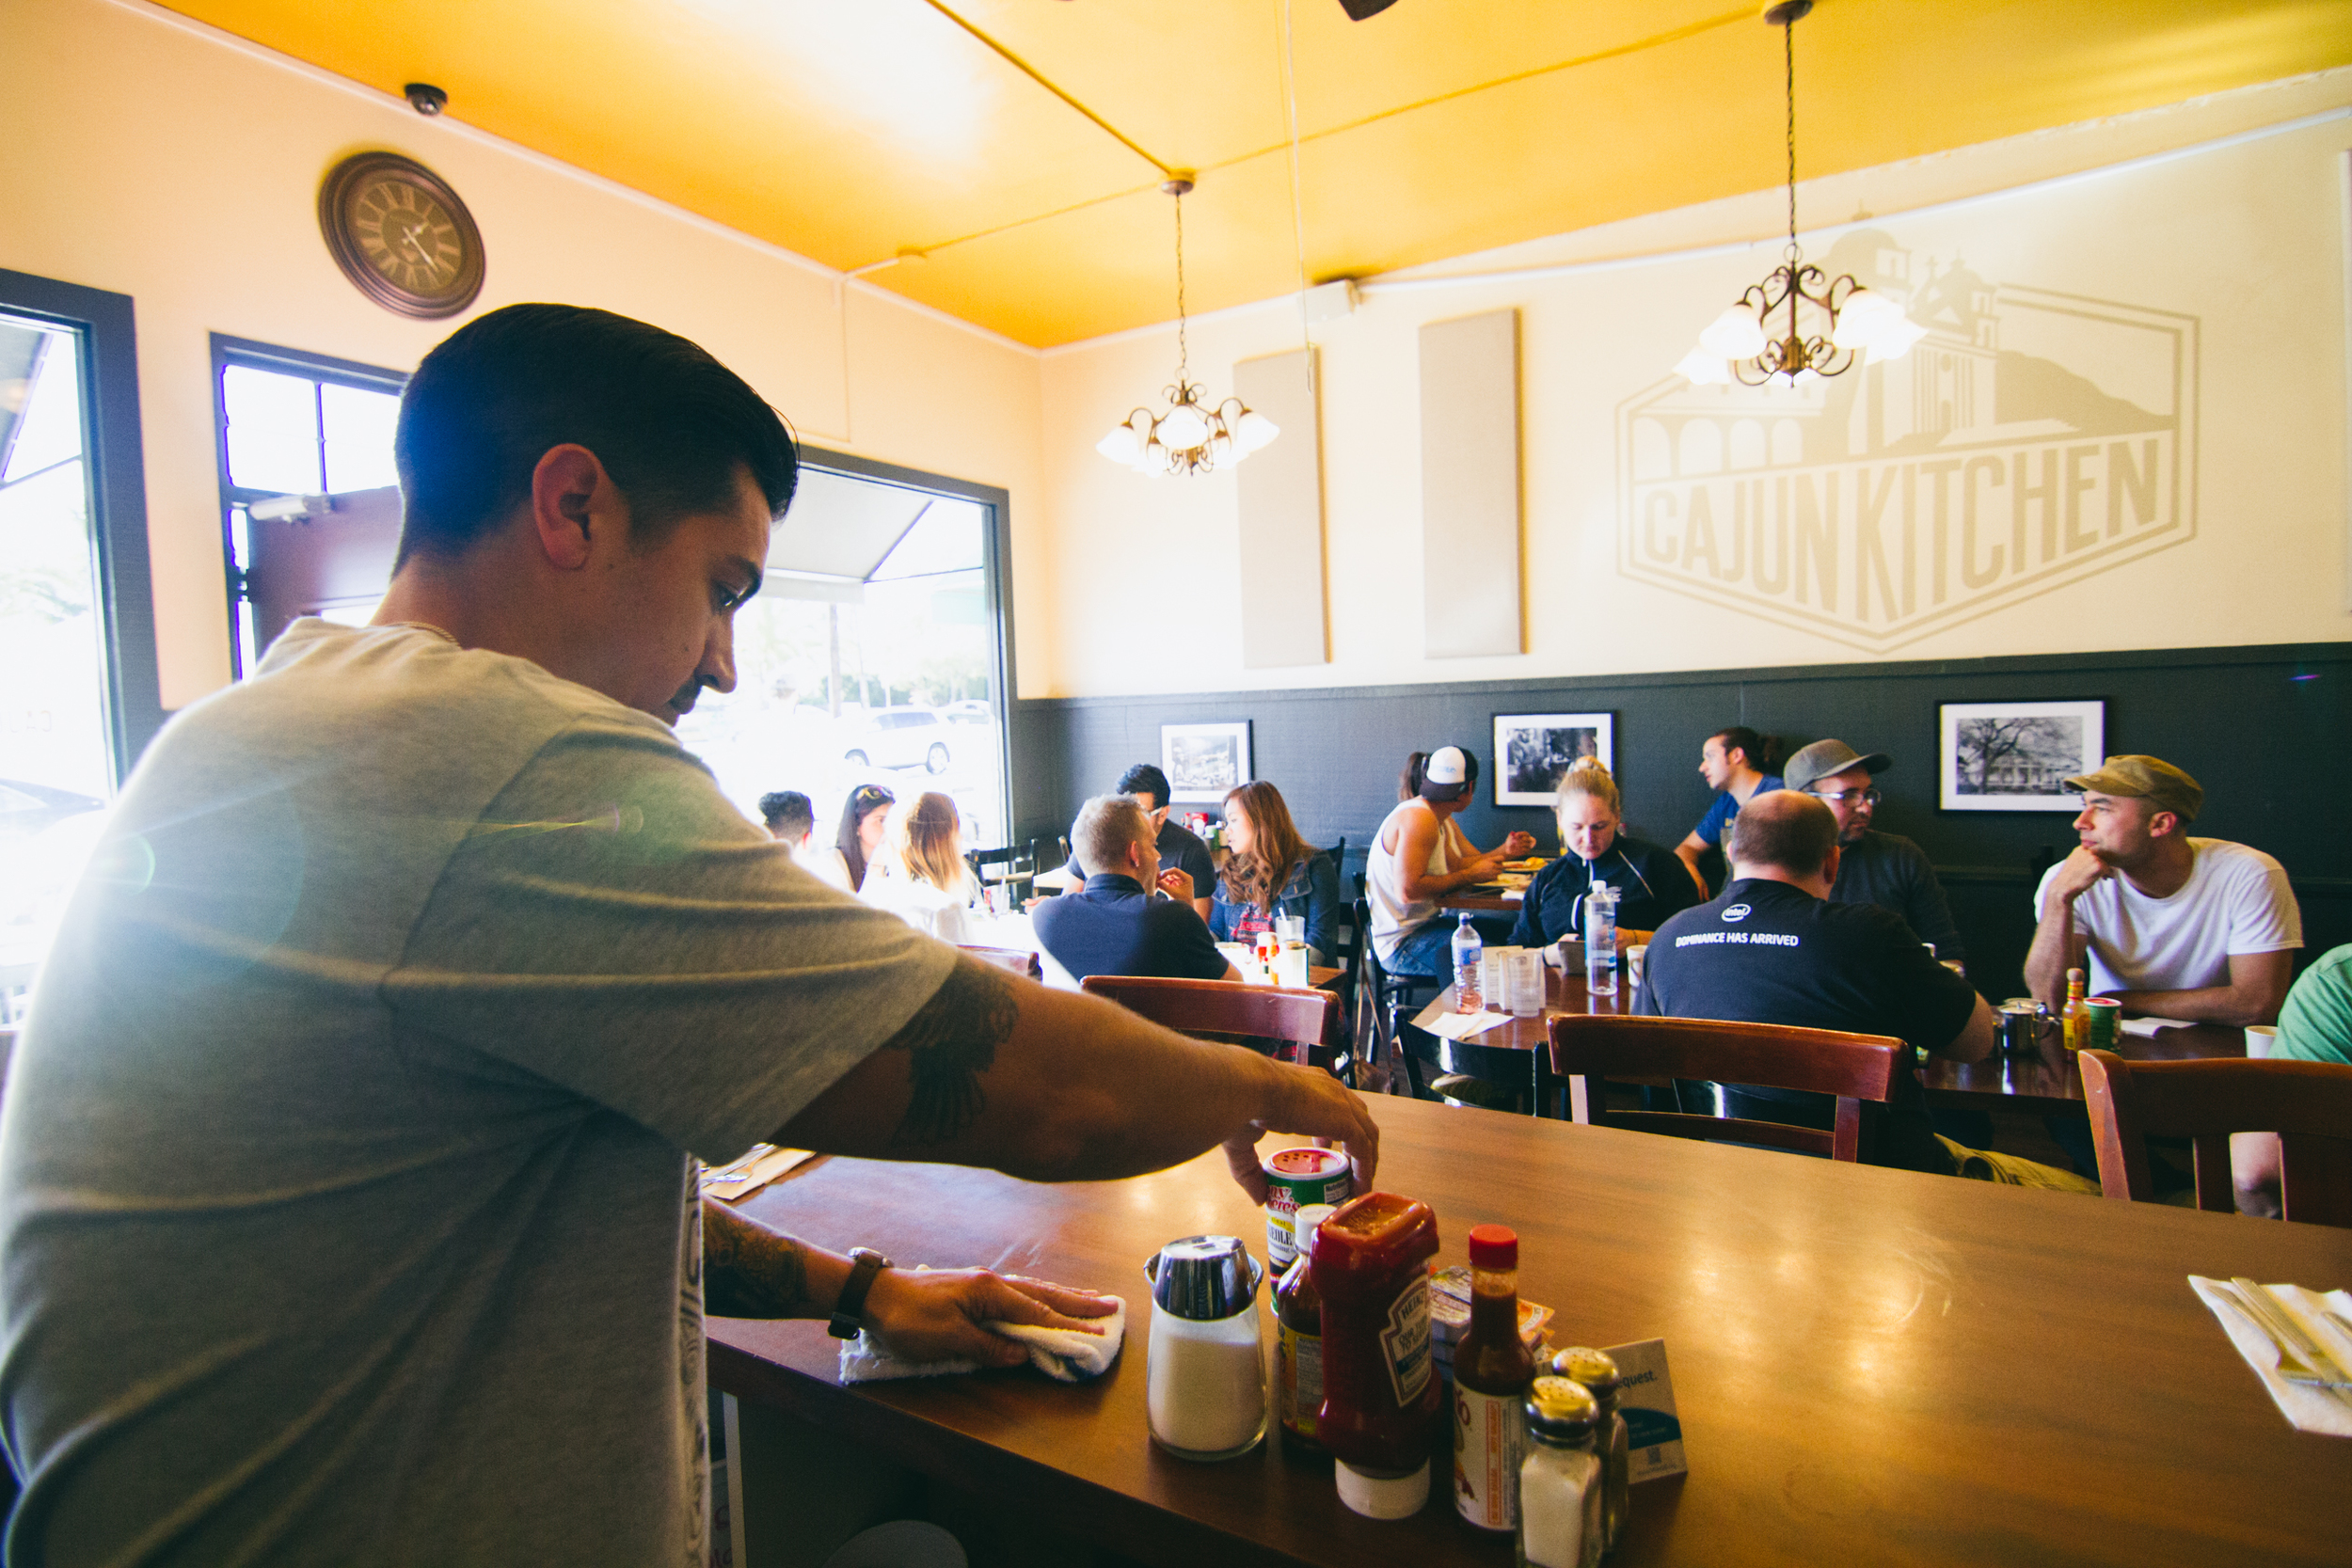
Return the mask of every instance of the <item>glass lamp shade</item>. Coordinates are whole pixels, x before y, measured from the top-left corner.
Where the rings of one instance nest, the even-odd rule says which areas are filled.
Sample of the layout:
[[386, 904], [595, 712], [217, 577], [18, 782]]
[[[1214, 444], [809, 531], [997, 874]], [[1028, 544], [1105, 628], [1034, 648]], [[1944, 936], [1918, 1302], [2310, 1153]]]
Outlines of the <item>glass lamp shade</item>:
[[1239, 454], [1246, 455], [1271, 444], [1280, 434], [1279, 427], [1264, 415], [1252, 411], [1243, 413], [1234, 435]]
[[1143, 449], [1132, 425], [1123, 422], [1113, 427], [1095, 446], [1099, 453], [1112, 461], [1130, 466], [1137, 466], [1142, 462]]
[[1839, 312], [1832, 341], [1841, 349], [1866, 351], [1872, 360], [1892, 360], [1907, 353], [1926, 334], [1889, 296], [1861, 288], [1849, 297]]
[[1209, 435], [1209, 422], [1195, 406], [1180, 403], [1160, 419], [1158, 429], [1158, 437], [1171, 448], [1182, 451], [1199, 446]]
[[1713, 354], [1704, 345], [1692, 349], [1675, 369], [1693, 385], [1726, 385], [1733, 381], [1726, 357]]
[[1734, 305], [1726, 309], [1699, 335], [1699, 343], [1708, 354], [1724, 360], [1746, 359], [1759, 355], [1765, 347], [1766, 337], [1755, 310], [1744, 305]]

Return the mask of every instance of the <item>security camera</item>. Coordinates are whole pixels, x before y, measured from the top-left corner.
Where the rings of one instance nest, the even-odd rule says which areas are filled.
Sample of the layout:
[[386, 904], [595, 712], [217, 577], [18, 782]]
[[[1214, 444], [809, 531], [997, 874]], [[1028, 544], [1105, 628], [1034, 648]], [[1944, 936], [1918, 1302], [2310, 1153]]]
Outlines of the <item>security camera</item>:
[[408, 83], [403, 89], [408, 103], [421, 116], [433, 117], [440, 115], [447, 106], [448, 93], [438, 87], [423, 83]]

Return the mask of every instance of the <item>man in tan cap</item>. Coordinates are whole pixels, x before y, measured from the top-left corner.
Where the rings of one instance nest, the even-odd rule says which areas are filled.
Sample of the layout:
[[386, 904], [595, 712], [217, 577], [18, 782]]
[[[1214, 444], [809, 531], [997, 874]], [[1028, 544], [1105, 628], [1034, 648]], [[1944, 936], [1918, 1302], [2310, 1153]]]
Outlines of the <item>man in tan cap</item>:
[[2087, 967], [2091, 994], [2115, 996], [2132, 1013], [2241, 1026], [2275, 1022], [2290, 981], [2292, 950], [2302, 946], [2299, 911], [2281, 865], [2268, 854], [2235, 843], [2188, 836], [2187, 828], [2201, 807], [2202, 789], [2189, 774], [2153, 756], [2108, 756], [2099, 771], [2064, 781], [2085, 800], [2074, 824], [2080, 847], [2043, 876], [2035, 898], [2039, 927], [2025, 967], [2031, 991], [2053, 1006], [2064, 1003], [2068, 967]]
[[1815, 796], [1830, 807], [1838, 823], [1839, 862], [1831, 901], [1874, 904], [1902, 917], [1921, 941], [1933, 946], [1939, 960], [1965, 959], [1963, 942], [1928, 855], [1911, 838], [1876, 830], [1873, 816], [1881, 797], [1874, 777], [1893, 765], [1887, 753], [1859, 754], [1841, 739], [1824, 738], [1799, 750], [1784, 767], [1784, 788]]

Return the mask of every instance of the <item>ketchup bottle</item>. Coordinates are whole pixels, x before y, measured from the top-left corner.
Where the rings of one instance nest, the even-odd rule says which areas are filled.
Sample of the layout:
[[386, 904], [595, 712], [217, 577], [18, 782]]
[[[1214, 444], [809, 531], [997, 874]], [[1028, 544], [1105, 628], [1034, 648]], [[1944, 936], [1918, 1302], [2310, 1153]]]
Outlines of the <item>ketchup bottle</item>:
[[1377, 1191], [1350, 1200], [1317, 1227], [1311, 1263], [1313, 1283], [1322, 1297], [1324, 1400], [1317, 1420], [1318, 1436], [1338, 1461], [1334, 1473], [1342, 1500], [1356, 1513], [1384, 1520], [1420, 1513], [1428, 1497], [1431, 1445], [1442, 1409], [1440, 1386], [1431, 1364], [1427, 1263], [1439, 1248], [1436, 1217], [1426, 1203]]

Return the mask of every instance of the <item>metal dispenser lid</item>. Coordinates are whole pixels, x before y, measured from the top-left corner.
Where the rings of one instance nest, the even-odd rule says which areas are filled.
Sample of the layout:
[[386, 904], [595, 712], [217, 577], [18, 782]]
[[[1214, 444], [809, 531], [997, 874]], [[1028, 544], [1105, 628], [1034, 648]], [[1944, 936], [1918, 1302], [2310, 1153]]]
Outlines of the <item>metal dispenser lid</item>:
[[1168, 1243], [1146, 1266], [1154, 1302], [1172, 1316], [1194, 1321], [1215, 1321], [1231, 1317], [1251, 1307], [1263, 1269], [1236, 1237], [1222, 1235], [1198, 1235]]
[[1605, 1353], [1591, 1347], [1577, 1346], [1561, 1350], [1552, 1356], [1549, 1368], [1551, 1375], [1569, 1379], [1583, 1386], [1597, 1399], [1615, 1394], [1621, 1381], [1620, 1372], [1613, 1359]]

